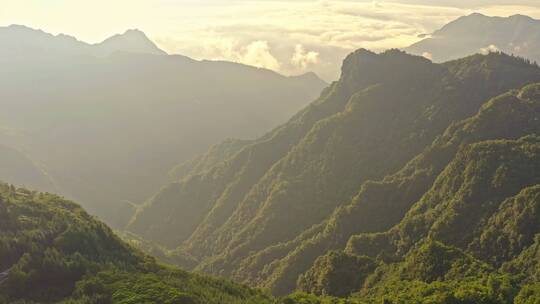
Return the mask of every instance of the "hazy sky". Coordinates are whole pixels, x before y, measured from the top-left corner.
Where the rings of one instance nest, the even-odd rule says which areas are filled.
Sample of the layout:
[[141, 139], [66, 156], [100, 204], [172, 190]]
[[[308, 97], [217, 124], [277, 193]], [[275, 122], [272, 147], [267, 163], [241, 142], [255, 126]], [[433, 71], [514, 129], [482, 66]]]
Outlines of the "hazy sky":
[[474, 12], [505, 16], [518, 13], [540, 18], [540, 0], [368, 0], [364, 1], [300, 0], [293, 1], [265, 0], [250, 1], [242, 0], [39, 0], [0, 0], [0, 25], [21, 24], [40, 29], [54, 34], [65, 33], [87, 42], [99, 42], [111, 35], [132, 28], [141, 29], [164, 50], [170, 53], [178, 53], [198, 59], [225, 59], [268, 68], [287, 74], [298, 74], [312, 69], [326, 79], [334, 79], [344, 55], [362, 46], [376, 51], [392, 47], [405, 47], [418, 40], [418, 34], [428, 33], [457, 17]]

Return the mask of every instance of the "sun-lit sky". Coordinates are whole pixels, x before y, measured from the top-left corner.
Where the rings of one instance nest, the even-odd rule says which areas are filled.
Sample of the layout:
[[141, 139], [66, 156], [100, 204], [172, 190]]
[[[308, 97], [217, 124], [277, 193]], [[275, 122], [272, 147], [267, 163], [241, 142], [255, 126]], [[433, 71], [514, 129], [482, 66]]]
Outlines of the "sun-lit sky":
[[519, 13], [540, 19], [540, 0], [367, 0], [363, 1], [301, 0], [291, 1], [267, 0], [105, 0], [0, 0], [0, 25], [21, 24], [55, 34], [62, 33], [72, 35], [83, 41], [93, 43], [99, 42], [112, 35], [134, 27], [142, 30], [165, 51], [189, 56], [198, 59], [224, 59], [268, 68], [287, 74], [297, 74], [313, 70], [326, 79], [334, 79], [345, 55], [355, 49], [362, 47], [377, 51], [394, 47], [405, 47], [418, 40], [418, 34], [429, 33], [457, 17], [475, 12], [491, 15], [507, 16]]

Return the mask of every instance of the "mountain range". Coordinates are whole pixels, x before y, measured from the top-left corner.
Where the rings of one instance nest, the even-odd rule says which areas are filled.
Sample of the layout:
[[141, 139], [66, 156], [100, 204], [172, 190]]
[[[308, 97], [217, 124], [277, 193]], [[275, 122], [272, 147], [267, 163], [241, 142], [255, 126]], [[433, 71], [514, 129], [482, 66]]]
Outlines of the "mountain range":
[[[83, 56], [106, 57], [111, 55], [116, 52], [123, 52], [147, 54], [164, 55], [167, 53], [160, 49], [141, 31], [137, 29], [128, 30], [124, 33], [115, 35], [98, 44], [89, 44], [78, 40], [74, 37], [65, 34], [53, 35], [39, 30], [35, 30], [22, 25], [11, 25], [6, 27], [0, 27], [0, 39], [5, 47], [0, 51], [3, 56], [26, 56], [30, 55], [37, 56], [36, 52], [50, 53], [58, 55], [73, 56]], [[4, 61], [9, 58], [3, 57]]]
[[187, 160], [204, 151], [214, 143], [229, 138], [253, 138], [283, 122], [319, 94], [326, 83], [311, 73], [295, 77], [286, 77], [271, 71], [229, 62], [197, 61], [180, 55], [166, 55], [139, 30], [130, 30], [123, 34], [114, 36], [98, 44], [90, 45], [65, 35], [53, 35], [21, 26], [0, 27], [0, 63], [0, 104], [4, 110], [0, 115], [0, 125], [13, 132], [1, 132], [2, 143], [22, 152], [48, 174], [61, 194], [79, 201], [91, 212], [117, 227], [123, 226], [138, 204], [144, 201], [168, 180], [168, 171], [176, 164]]
[[[120, 239], [108, 227], [74, 203], [57, 196], [0, 183], [0, 303], [258, 303], [287, 304], [448, 303], [535, 303], [540, 297], [538, 282], [540, 225], [540, 68], [523, 59], [502, 54], [477, 55], [442, 64], [394, 50], [378, 54], [358, 49], [344, 61], [342, 78], [323, 93], [322, 97], [271, 133], [252, 141], [226, 141], [197, 158], [176, 168], [172, 175], [181, 179], [162, 190], [134, 219], [133, 225], [161, 207], [168, 207], [144, 237], [162, 244], [181, 243], [173, 250], [144, 241], [142, 248], [154, 250], [158, 257], [198, 270], [225, 276], [261, 289], [254, 289], [225, 280], [187, 272], [160, 263]], [[227, 189], [206, 215], [191, 215], [200, 221], [191, 236], [172, 229], [163, 238], [158, 224], [168, 226], [171, 216], [183, 221], [190, 220], [181, 212], [193, 212], [196, 208], [184, 209], [185, 194], [213, 195], [223, 188]], [[251, 181], [255, 183], [245, 196], [251, 201], [234, 203], [229, 197]], [[276, 154], [283, 154], [255, 181], [256, 167]], [[301, 172], [323, 172], [310, 180]], [[319, 197], [335, 197], [333, 207]], [[229, 174], [230, 166], [243, 166]], [[268, 191], [267, 183], [275, 183]], [[382, 119], [390, 113], [391, 120]]]
[[[369, 303], [520, 304], [540, 303], [540, 67], [530, 59], [498, 51], [488, 34], [493, 27], [505, 34], [514, 26], [514, 37], [536, 34], [532, 29], [536, 21], [527, 17], [492, 18], [474, 13], [451, 23], [416, 46], [435, 46], [415, 51], [417, 55], [394, 49], [378, 53], [359, 48], [344, 59], [339, 79], [316, 93], [318, 97], [263, 135], [225, 140], [182, 162], [175, 147], [195, 142], [205, 133], [187, 118], [205, 117], [215, 123], [212, 133], [227, 126], [213, 110], [220, 109], [221, 113], [244, 113], [250, 102], [230, 104], [237, 92], [260, 98], [250, 115], [261, 119], [270, 111], [260, 103], [279, 99], [270, 79], [310, 91], [306, 83], [320, 83], [314, 74], [287, 78], [272, 72], [225, 62], [201, 62], [178, 56], [119, 51], [115, 42], [112, 54], [45, 55], [45, 61], [19, 62], [22, 69], [11, 66], [12, 78], [5, 76], [5, 96], [29, 95], [3, 104], [7, 112], [2, 117], [0, 160], [8, 168], [0, 176], [27, 185], [59, 191], [68, 184], [79, 190], [85, 185], [91, 207], [111, 216], [112, 205], [130, 192], [139, 202], [150, 196], [143, 204], [122, 211], [111, 222], [128, 225], [117, 236], [109, 227], [76, 204], [58, 196], [0, 183], [0, 303], [180, 303], [365, 304]], [[467, 34], [463, 26], [484, 30], [487, 39], [468, 43], [468, 52], [436, 53], [440, 41]], [[189, 111], [185, 121], [178, 122], [177, 101], [187, 89], [203, 101], [203, 112]], [[49, 86], [22, 92], [29, 75]], [[140, 172], [164, 172], [169, 165], [169, 176], [146, 183], [153, 175], [139, 176]], [[73, 167], [86, 174], [79, 184], [74, 182]], [[487, 43], [488, 51], [475, 54], [478, 46]], [[292, 99], [304, 96], [277, 90]], [[189, 71], [189, 75], [175, 76], [177, 70]], [[161, 164], [158, 171], [143, 166]], [[131, 158], [125, 151], [142, 151]], [[161, 83], [169, 78], [174, 87]], [[174, 264], [192, 272], [160, 263]]]
[[[526, 60], [500, 53], [480, 54], [441, 64], [396, 50], [378, 54], [359, 49], [345, 59], [340, 80], [330, 85], [317, 100], [301, 111], [285, 124], [256, 140], [239, 142], [229, 141], [212, 149], [204, 156], [177, 168], [177, 180], [164, 187], [133, 218], [127, 229], [144, 238], [174, 250], [168, 254], [179, 256], [178, 261], [187, 261], [196, 270], [228, 277], [254, 286], [266, 288], [279, 295], [287, 294], [305, 285], [308, 292], [318, 289], [306, 276], [319, 277], [319, 270], [310, 270], [319, 256], [350, 246], [358, 234], [383, 232], [398, 224], [424, 195], [430, 195], [430, 189], [453, 164], [451, 159], [462, 157], [457, 150], [463, 145], [484, 140], [515, 140], [538, 132], [537, 86], [529, 87], [520, 92], [514, 90], [540, 81], [540, 68]], [[537, 172], [532, 166], [534, 159], [518, 167], [527, 174], [526, 183], [535, 184]], [[512, 191], [488, 201], [495, 205], [518, 192]], [[515, 143], [516, 149], [529, 142], [535, 146], [534, 137]]]
[[476, 13], [456, 19], [440, 29], [430, 34], [424, 39], [403, 50], [410, 53], [425, 56], [437, 62], [452, 60], [478, 53], [500, 51], [529, 59], [536, 62], [540, 61], [540, 21], [524, 15], [515, 15], [508, 17], [492, 17]]

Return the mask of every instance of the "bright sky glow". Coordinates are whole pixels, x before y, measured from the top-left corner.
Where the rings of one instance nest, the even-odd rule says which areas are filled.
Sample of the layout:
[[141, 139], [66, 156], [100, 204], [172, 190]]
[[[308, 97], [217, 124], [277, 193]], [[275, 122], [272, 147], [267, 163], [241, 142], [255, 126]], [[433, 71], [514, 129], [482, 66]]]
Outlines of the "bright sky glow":
[[226, 0], [69, 0], [0, 0], [0, 25], [21, 24], [55, 34], [65, 33], [87, 42], [99, 42], [116, 33], [121, 33], [130, 28], [137, 28], [143, 31], [165, 51], [189, 56], [198, 59], [225, 59], [273, 69], [286, 74], [297, 74], [313, 70], [326, 79], [336, 78], [343, 57], [352, 50], [363, 47], [377, 51], [394, 47], [405, 47], [418, 40], [418, 34], [429, 33], [457, 17], [475, 12], [491, 15], [509, 16], [518, 13], [540, 18], [540, 0], [402, 0], [336, 1], [328, 0], [302, 1], [259, 0], [253, 1]]

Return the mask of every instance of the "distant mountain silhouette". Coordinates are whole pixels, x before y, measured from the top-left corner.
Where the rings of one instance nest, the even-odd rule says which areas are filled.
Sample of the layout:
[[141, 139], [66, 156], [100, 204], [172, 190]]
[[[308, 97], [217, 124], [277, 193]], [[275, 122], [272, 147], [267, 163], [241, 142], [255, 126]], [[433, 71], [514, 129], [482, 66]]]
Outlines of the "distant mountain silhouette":
[[155, 54], [161, 55], [166, 54], [163, 50], [159, 49], [143, 32], [137, 29], [131, 29], [133, 30], [128, 30], [123, 34], [118, 34], [113, 36], [94, 46], [98, 48], [102, 53], [109, 54], [115, 51], [122, 51], [138, 53]]
[[7, 27], [0, 27], [0, 40], [2, 47], [0, 54], [13, 54], [39, 51], [47, 53], [55, 53], [61, 55], [76, 55], [107, 56], [115, 52], [125, 52], [164, 55], [167, 53], [160, 49], [141, 31], [136, 29], [128, 30], [124, 33], [115, 35], [98, 44], [89, 44], [78, 40], [74, 37], [62, 34], [56, 35], [50, 34], [21, 25], [12, 25]]
[[540, 61], [540, 21], [524, 15], [516, 15], [508, 17], [490, 17], [478, 13], [474, 13], [451, 22], [422, 40], [405, 49], [408, 52], [432, 58], [436, 62], [448, 61], [477, 53], [499, 50], [508, 54], [513, 54], [536, 61]]
[[167, 173], [172, 167], [201, 153], [213, 144], [228, 138], [253, 138], [282, 123], [302, 107], [317, 97], [326, 83], [312, 73], [288, 78], [273, 71], [225, 61], [199, 61], [180, 55], [168, 55], [161, 51], [139, 30], [130, 30], [93, 46], [66, 35], [53, 35], [21, 26], [0, 27], [0, 105], [2, 109], [0, 121], [5, 127], [17, 131], [17, 136], [2, 136], [3, 142], [28, 153], [29, 158], [45, 166], [59, 188], [60, 193], [81, 202], [91, 212], [99, 215], [109, 223], [118, 224], [130, 217], [132, 202], [139, 203], [145, 200], [167, 180]]

